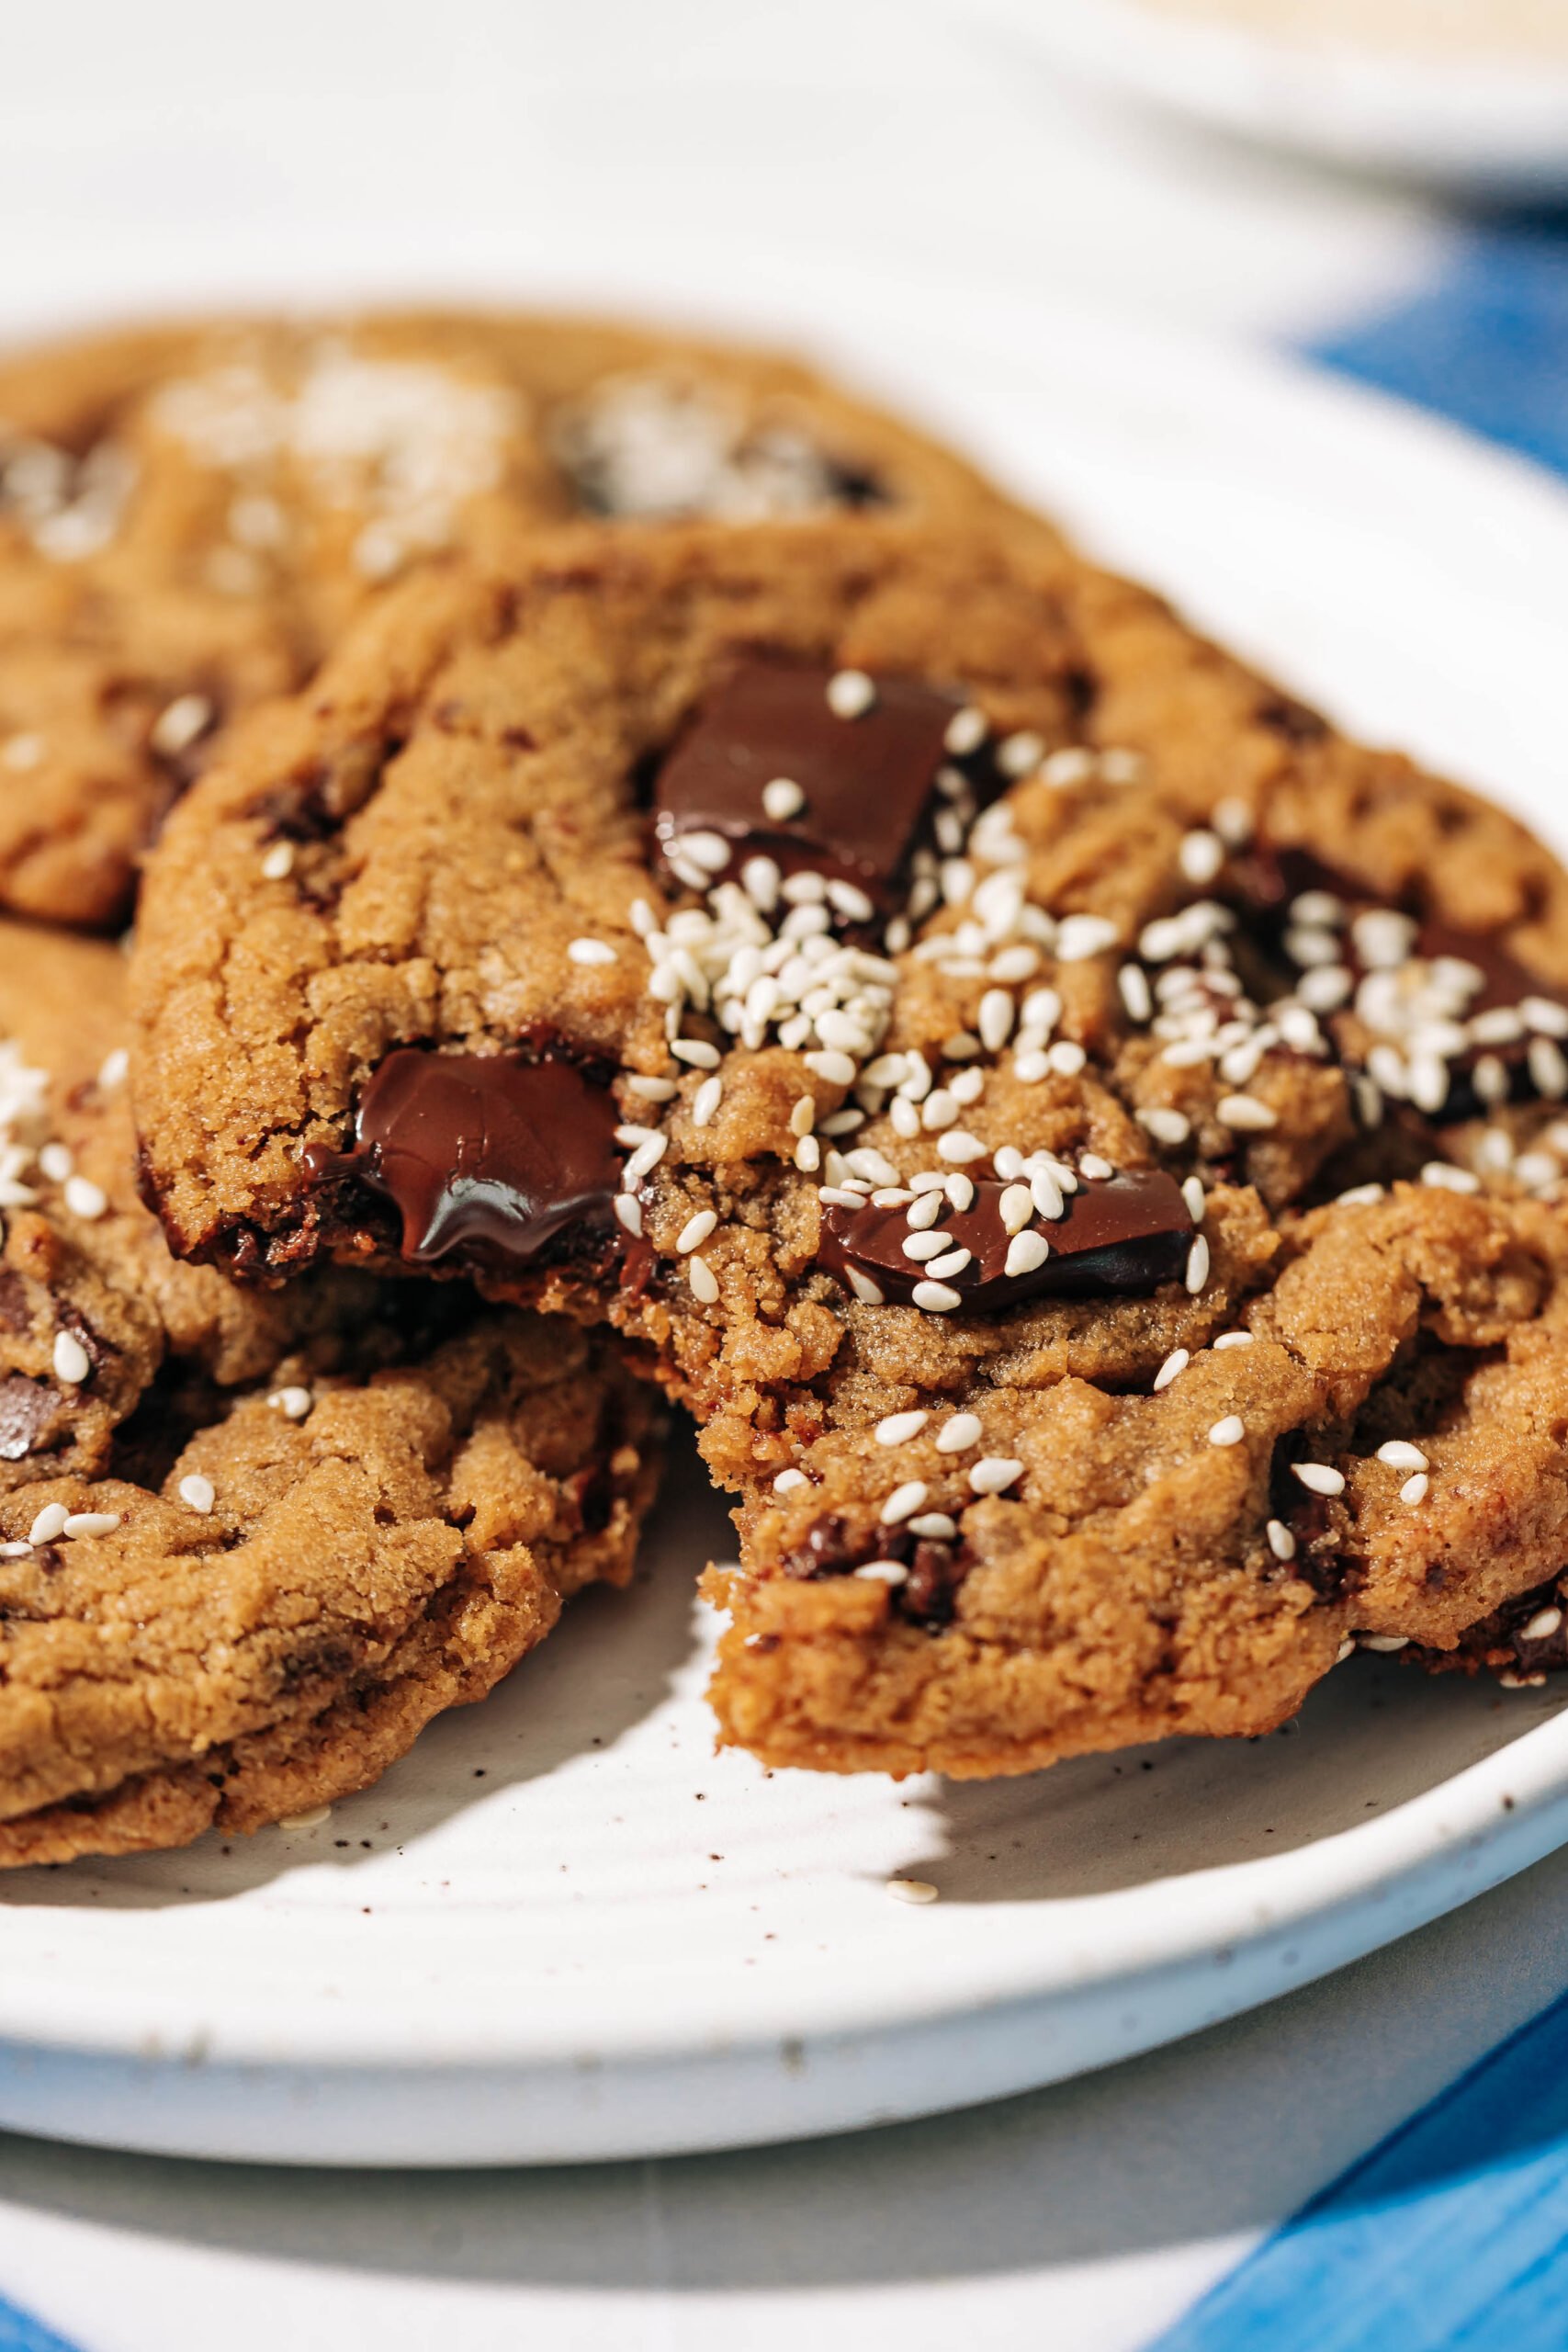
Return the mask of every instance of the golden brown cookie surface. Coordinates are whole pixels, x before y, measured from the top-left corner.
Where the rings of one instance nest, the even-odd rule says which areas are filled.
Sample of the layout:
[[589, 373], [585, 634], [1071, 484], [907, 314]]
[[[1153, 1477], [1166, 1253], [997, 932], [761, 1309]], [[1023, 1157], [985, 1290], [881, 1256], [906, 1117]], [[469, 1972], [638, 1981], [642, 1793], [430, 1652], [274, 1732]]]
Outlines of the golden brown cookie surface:
[[724, 1731], [773, 1761], [999, 1772], [1168, 1732], [1250, 1733], [1281, 1720], [1354, 1636], [1438, 1645], [1560, 1567], [1568, 1535], [1561, 1404], [1568, 1391], [1565, 880], [1554, 860], [1501, 812], [1334, 731], [1189, 632], [1155, 600], [1053, 548], [818, 526], [563, 537], [528, 566], [412, 582], [345, 644], [310, 696], [250, 729], [175, 815], [152, 865], [138, 955], [139, 1108], [150, 1177], [178, 1249], [266, 1279], [318, 1261], [471, 1275], [489, 1292], [603, 1318], [652, 1348], [741, 1511], [742, 1557], [716, 1693]]
[[111, 334], [15, 356], [0, 368], [0, 907], [96, 926], [124, 914], [140, 851], [234, 713], [305, 680], [365, 598], [412, 564], [568, 515], [785, 517], [833, 507], [955, 520], [1000, 502], [969, 468], [941, 447], [780, 356], [627, 328], [547, 317], [431, 313], [295, 323], [265, 320]]

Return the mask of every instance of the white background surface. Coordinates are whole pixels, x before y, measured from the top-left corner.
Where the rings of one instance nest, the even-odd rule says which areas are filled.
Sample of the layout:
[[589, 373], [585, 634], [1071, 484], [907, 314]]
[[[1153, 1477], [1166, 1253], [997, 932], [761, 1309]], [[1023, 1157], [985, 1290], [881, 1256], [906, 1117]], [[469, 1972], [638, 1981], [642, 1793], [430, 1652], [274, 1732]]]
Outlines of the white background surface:
[[[953, 8], [889, 0], [527, 6], [289, 5], [241, 13], [157, 0], [141, 7], [15, 11], [0, 77], [0, 325], [244, 289], [561, 286], [692, 299], [720, 285], [739, 306], [793, 300], [829, 277], [917, 284], [935, 321], [980, 288], [1034, 320], [1064, 294], [1227, 334], [1303, 330], [1378, 300], [1427, 266], [1437, 232], [1416, 205], [1101, 114]], [[265, 2176], [0, 2143], [0, 2285], [101, 2352], [370, 2345], [682, 2346], [897, 2344], [914, 2352], [964, 2340], [1132, 2352], [1267, 2226], [1563, 1984], [1568, 1861], [1558, 1860], [1383, 1956], [1207, 2037], [1087, 2082], [951, 2120], [792, 2151], [565, 2174], [461, 2177]]]

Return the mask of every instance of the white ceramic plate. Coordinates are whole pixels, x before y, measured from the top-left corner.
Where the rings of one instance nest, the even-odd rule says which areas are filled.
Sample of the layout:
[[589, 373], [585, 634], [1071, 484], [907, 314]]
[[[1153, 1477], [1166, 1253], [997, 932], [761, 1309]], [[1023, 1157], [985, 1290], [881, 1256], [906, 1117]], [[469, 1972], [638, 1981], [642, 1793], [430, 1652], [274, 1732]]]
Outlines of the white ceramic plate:
[[1398, 48], [1324, 37], [1303, 39], [1141, 5], [1139, 0], [959, 0], [966, 15], [978, 7], [1042, 55], [1102, 85], [1220, 130], [1337, 164], [1496, 196], [1550, 197], [1568, 187], [1568, 66], [1559, 55]]
[[[633, 1595], [589, 1595], [536, 1659], [484, 1707], [437, 1724], [406, 1763], [320, 1828], [119, 1863], [18, 1875], [0, 1883], [0, 2125], [108, 2143], [208, 2155], [379, 2164], [537, 2161], [660, 2153], [815, 2133], [965, 2104], [1094, 2067], [1268, 1998], [1451, 1907], [1568, 1838], [1568, 1690], [1501, 1694], [1359, 1658], [1330, 1678], [1291, 1734], [1235, 1747], [1185, 1743], [986, 1787], [764, 1774], [740, 1755], [714, 1756], [701, 1693], [711, 1629], [694, 1614], [693, 1572], [728, 1541], [723, 1511], [687, 1462], [675, 1476]], [[1568, 505], [1549, 485], [1437, 428], [1259, 362], [1179, 348], [1080, 317], [995, 315], [982, 298], [931, 302], [816, 285], [814, 311], [855, 322], [817, 337], [827, 356], [964, 434], [991, 461], [1359, 725], [1415, 742], [1552, 824], [1560, 802], [1560, 653]], [[919, 1910], [888, 1897], [894, 1872], [934, 1881], [943, 1899]], [[773, 324], [801, 324], [801, 303], [777, 298]]]

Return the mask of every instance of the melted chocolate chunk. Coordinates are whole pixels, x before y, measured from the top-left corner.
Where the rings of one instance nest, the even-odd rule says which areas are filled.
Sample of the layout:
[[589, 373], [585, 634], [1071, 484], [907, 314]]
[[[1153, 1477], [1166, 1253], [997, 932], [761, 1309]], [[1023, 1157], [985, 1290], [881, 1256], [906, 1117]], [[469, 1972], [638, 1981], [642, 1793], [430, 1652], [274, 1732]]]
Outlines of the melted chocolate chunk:
[[0, 1381], [0, 1460], [14, 1462], [27, 1458], [50, 1436], [60, 1415], [62, 1401], [57, 1389], [14, 1373]]
[[310, 1150], [306, 1160], [316, 1181], [354, 1176], [393, 1204], [401, 1220], [401, 1253], [412, 1263], [427, 1264], [456, 1255], [527, 1263], [572, 1233], [611, 1227], [623, 1160], [613, 1137], [618, 1115], [608, 1091], [568, 1060], [433, 1053], [407, 1046], [391, 1052], [373, 1074], [359, 1109], [355, 1147], [346, 1154]]
[[953, 1275], [933, 1275], [903, 1250], [911, 1231], [905, 1208], [827, 1206], [818, 1262], [841, 1276], [852, 1268], [872, 1280], [889, 1303], [910, 1304], [917, 1283], [935, 1279], [960, 1292], [965, 1308], [990, 1313], [1034, 1297], [1096, 1298], [1119, 1295], [1146, 1295], [1182, 1274], [1195, 1227], [1178, 1182], [1163, 1170], [1148, 1170], [1087, 1183], [1067, 1198], [1065, 1216], [1026, 1227], [1047, 1239], [1050, 1253], [1040, 1266], [1013, 1275], [1005, 1272], [1010, 1239], [1003, 1225], [998, 1203], [1007, 1187], [998, 1179], [976, 1179], [972, 1206], [962, 1212], [947, 1211], [935, 1228], [971, 1253], [969, 1263]]
[[[959, 703], [953, 696], [909, 679], [879, 679], [872, 706], [853, 718], [837, 717], [827, 700], [829, 671], [759, 659], [742, 664], [704, 707], [658, 773], [654, 792], [656, 838], [668, 856], [683, 835], [710, 831], [732, 843], [731, 866], [759, 853], [773, 857], [786, 873], [807, 867], [853, 883], [886, 905], [919, 835], [938, 768], [950, 762], [943, 738]], [[779, 779], [794, 783], [805, 797], [797, 813], [776, 819], [763, 806], [764, 788]]]

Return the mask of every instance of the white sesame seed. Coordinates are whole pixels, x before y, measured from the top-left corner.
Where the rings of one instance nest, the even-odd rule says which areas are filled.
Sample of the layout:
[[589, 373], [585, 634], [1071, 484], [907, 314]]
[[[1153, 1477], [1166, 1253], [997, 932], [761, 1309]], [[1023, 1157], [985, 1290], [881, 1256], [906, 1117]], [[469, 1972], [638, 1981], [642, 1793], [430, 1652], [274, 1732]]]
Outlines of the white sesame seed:
[[65, 1506], [57, 1502], [44, 1506], [36, 1516], [29, 1528], [28, 1541], [35, 1546], [53, 1542], [62, 1532], [70, 1515]]
[[1124, 1009], [1130, 1020], [1140, 1025], [1146, 1023], [1153, 1015], [1153, 1001], [1146, 976], [1138, 965], [1128, 963], [1121, 967], [1118, 975], [1118, 985]]
[[1185, 835], [1179, 847], [1178, 861], [1183, 876], [1195, 886], [1203, 887], [1215, 878], [1225, 861], [1225, 845], [1217, 833], [1200, 829]]
[[826, 690], [826, 698], [829, 708], [837, 718], [852, 719], [864, 714], [875, 703], [876, 692], [873, 680], [863, 671], [850, 669], [836, 673], [829, 681]]
[[987, 732], [987, 723], [983, 711], [973, 706], [964, 706], [953, 715], [944, 731], [944, 747], [955, 759], [968, 756], [979, 748]]
[[732, 845], [725, 836], [716, 831], [704, 829], [681, 835], [672, 845], [672, 854], [702, 870], [705, 875], [721, 872], [729, 862], [732, 854]]
[[805, 1473], [797, 1467], [788, 1467], [777, 1475], [773, 1481], [773, 1493], [784, 1494], [807, 1487], [809, 1482]]
[[694, 1295], [700, 1303], [711, 1305], [716, 1302], [719, 1296], [719, 1287], [717, 1280], [712, 1270], [701, 1256], [692, 1256], [688, 1265], [688, 1280]]
[[937, 1148], [941, 1158], [956, 1165], [966, 1165], [986, 1158], [987, 1147], [969, 1132], [960, 1128], [953, 1128], [940, 1136]]
[[1038, 970], [1041, 959], [1038, 949], [1026, 943], [1007, 946], [994, 956], [989, 967], [990, 975], [996, 981], [1011, 985], [1028, 979]]
[[53, 1182], [62, 1182], [71, 1175], [74, 1164], [73, 1153], [67, 1146], [55, 1139], [43, 1144], [38, 1154], [39, 1168], [45, 1178]]
[[1088, 781], [1095, 771], [1095, 754], [1086, 746], [1072, 746], [1059, 749], [1051, 753], [1043, 765], [1042, 773], [1044, 782], [1054, 789], [1066, 789]]
[[847, 1267], [845, 1271], [845, 1277], [852, 1293], [862, 1303], [873, 1306], [882, 1306], [885, 1302], [883, 1293], [875, 1282], [854, 1267]]
[[1187, 1141], [1190, 1133], [1190, 1122], [1185, 1114], [1176, 1110], [1161, 1106], [1152, 1106], [1137, 1112], [1136, 1115], [1139, 1122], [1155, 1139], [1170, 1147], [1178, 1147]]
[[1549, 1606], [1535, 1612], [1519, 1629], [1519, 1638], [1529, 1641], [1547, 1640], [1560, 1631], [1563, 1622], [1563, 1611], [1557, 1606]]
[[1393, 1440], [1378, 1446], [1376, 1458], [1389, 1466], [1410, 1471], [1421, 1471], [1429, 1468], [1428, 1460], [1421, 1449], [1409, 1442]]
[[182, 1478], [178, 1487], [179, 1498], [192, 1510], [202, 1514], [210, 1513], [214, 1507], [216, 1497], [213, 1482], [204, 1475], [192, 1473]]
[[291, 873], [295, 860], [295, 846], [288, 841], [281, 841], [270, 847], [260, 860], [260, 872], [265, 879], [276, 881], [286, 878]]
[[1018, 1235], [1031, 1221], [1034, 1213], [1034, 1203], [1030, 1190], [1022, 1184], [1010, 1184], [1003, 1191], [998, 1203], [998, 1210], [1004, 1228], [1010, 1237]]
[[717, 1214], [709, 1207], [695, 1212], [683, 1226], [677, 1238], [676, 1249], [679, 1254], [686, 1255], [697, 1249], [716, 1228], [718, 1223]]
[[939, 1889], [931, 1883], [894, 1877], [886, 1882], [886, 1892], [895, 1899], [909, 1905], [923, 1905], [936, 1902], [939, 1898]]
[[1015, 1077], [1022, 1084], [1034, 1084], [1043, 1081], [1051, 1072], [1051, 1064], [1045, 1050], [1032, 1048], [1017, 1053], [1012, 1070]]
[[1295, 1557], [1297, 1550], [1296, 1539], [1288, 1527], [1278, 1519], [1270, 1518], [1266, 1524], [1266, 1534], [1269, 1548], [1276, 1559], [1288, 1563]]
[[1359, 1646], [1367, 1651], [1378, 1654], [1395, 1654], [1408, 1646], [1409, 1637], [1404, 1635], [1363, 1634], [1359, 1638]]
[[893, 1589], [908, 1581], [908, 1570], [905, 1565], [893, 1560], [877, 1560], [863, 1564], [852, 1570], [852, 1575], [860, 1580], [882, 1584]]
[[1190, 1350], [1179, 1348], [1169, 1353], [1155, 1376], [1152, 1385], [1154, 1393], [1159, 1393], [1170, 1385], [1190, 1362]]
[[573, 939], [568, 945], [568, 958], [579, 966], [596, 967], [611, 965], [617, 961], [616, 951], [605, 942], [593, 937], [584, 936]]
[[112, 1532], [121, 1524], [121, 1515], [118, 1513], [83, 1511], [69, 1514], [64, 1518], [59, 1532], [69, 1539], [101, 1536]]
[[1380, 1183], [1369, 1183], [1350, 1188], [1337, 1196], [1337, 1204], [1351, 1206], [1371, 1205], [1384, 1199], [1384, 1189]]
[[765, 815], [774, 822], [785, 822], [800, 814], [806, 804], [806, 796], [798, 783], [790, 778], [777, 777], [764, 785], [761, 794], [761, 803]]
[[1324, 1497], [1337, 1497], [1345, 1490], [1345, 1476], [1340, 1471], [1329, 1464], [1307, 1462], [1291, 1464], [1293, 1475], [1308, 1490]]
[[267, 1399], [268, 1406], [290, 1420], [301, 1420], [309, 1415], [313, 1401], [310, 1390], [303, 1385], [290, 1385], [271, 1393]]
[[105, 1215], [107, 1207], [107, 1195], [99, 1186], [81, 1175], [73, 1174], [66, 1180], [63, 1189], [64, 1204], [72, 1214], [87, 1221], [96, 1220]]
[[1247, 1330], [1230, 1330], [1218, 1335], [1212, 1343], [1214, 1349], [1224, 1351], [1247, 1348], [1254, 1344], [1255, 1335]]
[[74, 1334], [63, 1330], [56, 1333], [52, 1351], [52, 1362], [55, 1374], [62, 1382], [77, 1386], [87, 1380], [91, 1369], [91, 1362], [86, 1350]]
[[1527, 1057], [1530, 1077], [1539, 1093], [1548, 1100], [1559, 1100], [1568, 1093], [1568, 1060], [1560, 1046], [1551, 1036], [1536, 1035], [1529, 1044]]
[[1030, 1195], [1036, 1213], [1048, 1221], [1054, 1221], [1063, 1216], [1066, 1205], [1063, 1189], [1056, 1178], [1042, 1168], [1031, 1171], [1029, 1182]]
[[1012, 779], [1021, 778], [1040, 765], [1045, 755], [1046, 748], [1044, 741], [1037, 733], [1026, 729], [1009, 734], [998, 744], [995, 756], [998, 767], [1003, 775]]
[[709, 1069], [716, 1069], [721, 1057], [718, 1049], [705, 1040], [679, 1038], [671, 1043], [670, 1049], [674, 1057], [695, 1068]]
[[691, 1117], [694, 1127], [701, 1129], [710, 1125], [721, 1102], [723, 1095], [723, 1080], [718, 1075], [713, 1075], [704, 1080], [694, 1096], [691, 1107]]
[[943, 1190], [928, 1190], [917, 1193], [907, 1212], [906, 1221], [909, 1227], [919, 1232], [927, 1232], [944, 1213], [948, 1205]]
[[1189, 1252], [1184, 1273], [1184, 1284], [1190, 1295], [1196, 1295], [1201, 1292], [1208, 1281], [1211, 1269], [1211, 1249], [1206, 1236], [1201, 1233], [1195, 1237]]
[[676, 1082], [671, 1080], [634, 1074], [625, 1080], [627, 1092], [639, 1100], [660, 1103], [672, 1099], [677, 1091]]
[[936, 1450], [943, 1453], [953, 1453], [965, 1451], [979, 1442], [982, 1434], [982, 1425], [977, 1416], [968, 1411], [952, 1415], [937, 1434], [935, 1440]]
[[974, 1464], [967, 1476], [970, 1488], [977, 1495], [994, 1495], [1003, 1492], [1022, 1476], [1023, 1462], [1011, 1458], [987, 1455]]
[[978, 1032], [982, 1044], [992, 1053], [1000, 1052], [1013, 1026], [1015, 1010], [1013, 998], [1005, 989], [997, 988], [987, 990], [981, 998], [977, 1016]]
[[908, 1522], [911, 1532], [924, 1540], [950, 1540], [957, 1534], [957, 1523], [949, 1514], [938, 1511], [919, 1514]]
[[1015, 1278], [1032, 1272], [1046, 1262], [1049, 1255], [1049, 1244], [1045, 1237], [1032, 1230], [1017, 1232], [1010, 1243], [1004, 1264], [1005, 1275]]
[[881, 1522], [886, 1525], [899, 1525], [920, 1510], [928, 1498], [929, 1489], [923, 1481], [912, 1480], [899, 1485], [884, 1503], [879, 1515]]
[[1403, 1503], [1413, 1506], [1417, 1505], [1426, 1499], [1430, 1482], [1428, 1474], [1425, 1471], [1418, 1471], [1404, 1481], [1400, 1489], [1400, 1498]]
[[1340, 1644], [1337, 1652], [1335, 1663], [1341, 1664], [1356, 1654], [1358, 1645], [1353, 1637], [1346, 1637]]
[[1201, 1180], [1193, 1175], [1184, 1181], [1180, 1188], [1184, 1203], [1194, 1224], [1201, 1224], [1206, 1214], [1207, 1201]]
[[1215, 1114], [1220, 1123], [1235, 1132], [1262, 1132], [1277, 1125], [1277, 1114], [1269, 1106], [1255, 1097], [1243, 1093], [1235, 1093], [1222, 1097], [1216, 1106]]
[[943, 1193], [951, 1206], [960, 1214], [973, 1206], [975, 1196], [975, 1186], [972, 1179], [961, 1172], [955, 1172], [946, 1177], [943, 1186]]
[[1079, 1074], [1086, 1066], [1087, 1054], [1083, 1045], [1072, 1040], [1057, 1040], [1046, 1049], [1045, 1058], [1051, 1071], [1057, 1075], [1073, 1076]]
[[616, 1195], [614, 1204], [615, 1216], [626, 1231], [634, 1238], [641, 1238], [643, 1231], [643, 1215], [641, 1204], [633, 1194], [623, 1192]]
[[926, 1411], [916, 1409], [886, 1417], [876, 1425], [874, 1434], [878, 1442], [885, 1446], [900, 1445], [913, 1439], [925, 1426], [930, 1415]]
[[173, 756], [188, 748], [209, 724], [214, 715], [213, 707], [207, 697], [197, 694], [186, 694], [176, 698], [164, 707], [150, 729], [149, 741], [153, 752], [164, 756]]
[[1480, 1180], [1471, 1171], [1446, 1163], [1434, 1161], [1427, 1163], [1420, 1171], [1420, 1180], [1425, 1185], [1463, 1193], [1472, 1193], [1480, 1190]]
[[935, 1313], [951, 1312], [962, 1305], [962, 1294], [939, 1282], [928, 1280], [915, 1283], [912, 1293], [912, 1303], [922, 1311]]
[[129, 1071], [129, 1049], [120, 1047], [112, 1050], [105, 1058], [97, 1074], [97, 1084], [101, 1091], [112, 1091], [124, 1082]]
[[1522, 1000], [1518, 1010], [1527, 1025], [1537, 1033], [1559, 1039], [1568, 1038], [1568, 1007], [1549, 998], [1534, 995]]
[[849, 1087], [855, 1081], [856, 1065], [848, 1053], [835, 1050], [807, 1052], [804, 1057], [805, 1067], [815, 1076], [821, 1078], [827, 1083]]
[[900, 1182], [898, 1171], [882, 1153], [870, 1147], [861, 1147], [852, 1150], [846, 1155], [849, 1166], [855, 1175], [881, 1186], [897, 1186]]
[[1233, 1414], [1224, 1417], [1212, 1425], [1208, 1432], [1208, 1442], [1211, 1445], [1222, 1448], [1233, 1447], [1243, 1441], [1246, 1434], [1245, 1424], [1239, 1416]]
[[631, 1190], [663, 1159], [668, 1148], [668, 1136], [658, 1133], [637, 1147], [626, 1163], [622, 1172], [623, 1189]]
[[943, 1281], [964, 1271], [971, 1261], [972, 1253], [965, 1248], [959, 1246], [929, 1261], [927, 1271], [933, 1281]]
[[1078, 1164], [1080, 1173], [1090, 1182], [1105, 1182], [1114, 1178], [1116, 1171], [1114, 1166], [1100, 1155], [1090, 1151], [1080, 1154]]
[[808, 1174], [818, 1172], [821, 1159], [821, 1148], [815, 1135], [801, 1136], [795, 1146], [794, 1163], [797, 1170]]
[[1086, 913], [1066, 915], [1059, 924], [1056, 940], [1056, 953], [1059, 960], [1066, 963], [1086, 960], [1116, 946], [1119, 936], [1117, 926], [1103, 917]]

